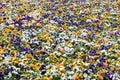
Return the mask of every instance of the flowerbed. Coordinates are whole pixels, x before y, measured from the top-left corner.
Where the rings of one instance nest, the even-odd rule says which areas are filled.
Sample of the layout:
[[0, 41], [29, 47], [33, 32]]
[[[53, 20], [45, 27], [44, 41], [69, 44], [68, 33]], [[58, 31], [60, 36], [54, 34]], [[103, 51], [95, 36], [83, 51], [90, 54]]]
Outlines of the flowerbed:
[[1, 0], [0, 7], [0, 80], [120, 80], [120, 14], [119, 7], [120, 1], [114, 1], [108, 2], [103, 1], [71, 0], [19, 0], [21, 1], [13, 0]]

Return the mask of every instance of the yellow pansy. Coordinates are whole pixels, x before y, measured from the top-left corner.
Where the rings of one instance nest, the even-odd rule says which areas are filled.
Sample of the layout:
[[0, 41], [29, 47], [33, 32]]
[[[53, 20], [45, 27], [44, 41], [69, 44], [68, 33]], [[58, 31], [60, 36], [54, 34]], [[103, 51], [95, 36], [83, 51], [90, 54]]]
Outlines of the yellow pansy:
[[20, 61], [17, 60], [13, 61], [13, 65], [14, 63], [15, 65], [19, 63], [19, 62]]
[[38, 55], [45, 50], [42, 49], [40, 50], [36, 50], [36, 54], [38, 54]]
[[59, 52], [64, 53], [65, 52], [64, 49], [60, 49]]
[[64, 25], [63, 28], [64, 30], [68, 29], [68, 26]]
[[97, 51], [96, 54], [100, 55], [99, 54], [101, 53]]
[[83, 78], [83, 74], [81, 72], [79, 75], [79, 78]]
[[99, 71], [101, 75], [102, 74], [103, 74], [107, 72], [107, 70], [105, 69], [103, 69]]
[[72, 61], [73, 63], [77, 62], [77, 59], [72, 59]]
[[4, 50], [2, 48], [0, 51], [0, 54], [3, 54]]
[[47, 26], [47, 29], [56, 30], [58, 30], [58, 27], [54, 26], [50, 24]]
[[84, 61], [81, 59], [78, 60], [80, 63]]
[[29, 77], [30, 75], [31, 74], [27, 73], [26, 72], [25, 77]]
[[20, 0], [20, 4], [22, 4], [26, 2], [28, 2], [28, 0]]
[[14, 17], [17, 19], [15, 20], [19, 20], [19, 16]]
[[117, 0], [118, 5], [120, 2], [120, 0]]
[[72, 67], [76, 66], [76, 63], [70, 63], [69, 65]]
[[23, 33], [21, 31], [17, 31], [17, 34], [20, 35]]
[[36, 62], [37, 60], [33, 57], [32, 56], [32, 61]]
[[105, 38], [104, 42], [107, 43], [110, 41], [106, 39]]
[[36, 63], [37, 69], [41, 69], [41, 63], [37, 63], [37, 65]]
[[116, 67], [115, 70], [119, 71], [120, 69], [119, 67]]
[[82, 66], [78, 66], [79, 69], [82, 69], [84, 67]]
[[53, 42], [53, 40], [49, 38], [48, 41], [51, 45]]
[[113, 72], [115, 69], [112, 67], [110, 67], [110, 71]]
[[67, 41], [66, 44], [67, 46], [72, 47], [73, 46], [71, 42]]
[[120, 61], [117, 61], [116, 64], [119, 65], [120, 65]]
[[79, 34], [83, 31], [79, 30], [75, 33], [78, 34]]
[[38, 35], [39, 40], [40, 39], [44, 39], [47, 40], [49, 37], [49, 33], [47, 31], [46, 33], [42, 33]]
[[30, 67], [34, 70], [38, 69], [37, 65], [33, 64], [30, 64]]
[[97, 74], [97, 78], [101, 80], [104, 80], [102, 76], [103, 75]]
[[92, 63], [94, 61], [91, 59], [89, 59], [89, 63]]
[[79, 78], [79, 74], [77, 72], [74, 76], [74, 80], [78, 80]]
[[11, 59], [11, 61], [13, 61], [17, 59], [16, 55], [15, 57], [14, 55]]
[[1, 19], [0, 17], [0, 23], [4, 22], [3, 21], [2, 17]]
[[27, 63], [28, 65], [28, 61], [24, 61], [25, 66]]
[[0, 50], [3, 49], [2, 45], [1, 47], [0, 45]]
[[[99, 44], [98, 43], [97, 48], [101, 48], [101, 44]], [[98, 41], [98, 39], [96, 43], [100, 42]]]
[[33, 58], [32, 54], [27, 54], [26, 53], [25, 58]]
[[0, 55], [0, 61], [4, 60], [3, 59]]
[[56, 14], [59, 14], [59, 11], [55, 11]]
[[6, 67], [2, 65], [3, 66], [0, 66], [1, 69], [4, 69]]
[[24, 45], [29, 48], [30, 48], [30, 44], [27, 43], [29, 42], [24, 42]]
[[56, 60], [52, 60], [53, 64], [54, 63], [58, 62]]
[[12, 30], [11, 33], [13, 36], [15, 34]]
[[111, 52], [113, 49], [111, 48], [107, 51]]
[[90, 31], [88, 31], [88, 35], [89, 35], [93, 32]]
[[114, 55], [117, 57], [120, 57], [120, 52], [118, 52]]
[[100, 56], [95, 55], [94, 57], [93, 55], [94, 59], [96, 59]]
[[12, 30], [8, 28], [7, 29], [6, 27], [5, 32], [10, 33]]
[[61, 73], [65, 73], [65, 69], [63, 67], [61, 70]]
[[41, 13], [44, 11], [40, 8], [38, 11]]
[[63, 73], [59, 71], [58, 70], [58, 74], [61, 75]]
[[9, 54], [10, 52], [10, 54], [14, 54], [14, 50], [10, 50]]
[[39, 80], [40, 80], [40, 76], [37, 76], [36, 79]]
[[66, 14], [65, 13], [64, 10], [61, 14], [62, 15]]
[[52, 78], [50, 77], [46, 77], [48, 76], [44, 77], [44, 80], [52, 80]]
[[108, 66], [108, 63], [106, 62], [103, 63], [104, 66]]
[[67, 60], [64, 58], [60, 58], [59, 62], [60, 61], [61, 62], [65, 62]]
[[83, 65], [86, 67], [88, 67], [89, 63], [84, 63]]

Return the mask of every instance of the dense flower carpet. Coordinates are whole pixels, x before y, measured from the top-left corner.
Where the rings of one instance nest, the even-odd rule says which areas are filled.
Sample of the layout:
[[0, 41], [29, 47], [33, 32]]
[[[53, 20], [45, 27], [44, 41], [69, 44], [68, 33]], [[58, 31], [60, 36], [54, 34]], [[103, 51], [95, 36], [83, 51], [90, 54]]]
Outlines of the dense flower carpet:
[[0, 0], [0, 80], [120, 80], [120, 0]]

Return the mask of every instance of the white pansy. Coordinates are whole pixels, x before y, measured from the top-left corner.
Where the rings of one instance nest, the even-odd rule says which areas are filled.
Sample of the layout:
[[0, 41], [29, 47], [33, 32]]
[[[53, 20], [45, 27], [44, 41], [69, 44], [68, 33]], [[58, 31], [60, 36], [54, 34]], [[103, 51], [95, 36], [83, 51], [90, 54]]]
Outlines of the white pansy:
[[99, 52], [104, 53], [106, 54], [104, 55], [109, 55], [106, 50], [102, 50]]
[[66, 54], [61, 55], [64, 57], [65, 57], [68, 55]]
[[18, 74], [18, 72], [16, 71], [12, 71], [13, 74]]
[[85, 73], [82, 75], [86, 78], [89, 76], [87, 75], [89, 74]]
[[67, 74], [71, 74], [70, 75], [74, 74], [74, 71], [67, 71]]
[[65, 46], [64, 49], [65, 51], [69, 52], [70, 48], [69, 50], [69, 47]]
[[12, 76], [11, 72], [10, 74], [9, 72], [8, 77], [11, 78]]
[[62, 54], [59, 52], [55, 51], [53, 54], [60, 56]]
[[86, 22], [91, 22], [91, 19], [87, 19]]
[[93, 80], [98, 80], [96, 79], [90, 79]]

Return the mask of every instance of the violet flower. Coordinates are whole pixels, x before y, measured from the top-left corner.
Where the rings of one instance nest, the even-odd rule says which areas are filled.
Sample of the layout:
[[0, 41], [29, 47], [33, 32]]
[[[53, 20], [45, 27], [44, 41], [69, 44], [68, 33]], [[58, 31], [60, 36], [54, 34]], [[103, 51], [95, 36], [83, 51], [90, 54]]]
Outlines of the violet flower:
[[12, 66], [10, 70], [10, 71], [14, 71], [15, 70]]
[[94, 64], [90, 64], [89, 67], [90, 69], [94, 69], [95, 65]]
[[0, 8], [4, 7], [6, 5], [1, 3], [0, 4]]
[[37, 80], [34, 78], [32, 78], [32, 80]]
[[5, 69], [4, 72], [5, 75], [8, 75], [9, 71], [9, 69]]
[[33, 17], [27, 16], [26, 16], [21, 20], [28, 20], [29, 21], [33, 19]]
[[90, 56], [94, 56], [96, 54], [96, 50], [92, 50], [94, 51], [90, 51], [89, 54]]
[[45, 69], [41, 71], [42, 76], [43, 75], [47, 72], [46, 71]]
[[18, 27], [21, 28], [23, 28], [22, 24], [23, 24], [22, 20], [17, 20], [19, 21], [15, 20], [12, 20], [15, 22], [13, 24]]
[[96, 20], [94, 20], [92, 21], [96, 23], [100, 21], [98, 19], [94, 19]]
[[30, 48], [23, 48], [22, 51], [26, 51], [30, 50]]
[[105, 62], [106, 60], [107, 59], [103, 57], [101, 58], [100, 59], [101, 62]]
[[106, 11], [110, 11], [112, 9], [110, 8], [109, 8], [106, 4], [105, 7]]
[[101, 62], [96, 65], [100, 67], [104, 66], [102, 62]]
[[44, 14], [43, 17], [45, 18], [49, 17], [49, 14]]
[[78, 0], [81, 2], [85, 2], [87, 0]]
[[9, 26], [9, 23], [7, 22], [5, 22], [5, 25]]
[[107, 72], [106, 74], [108, 79], [111, 79], [113, 77], [113, 73], [111, 72]]
[[4, 75], [1, 71], [0, 73], [0, 80], [1, 80], [1, 79]]
[[0, 77], [0, 80], [5, 80], [4, 77]]
[[117, 31], [113, 34], [116, 36], [118, 36], [120, 34], [119, 31]]

